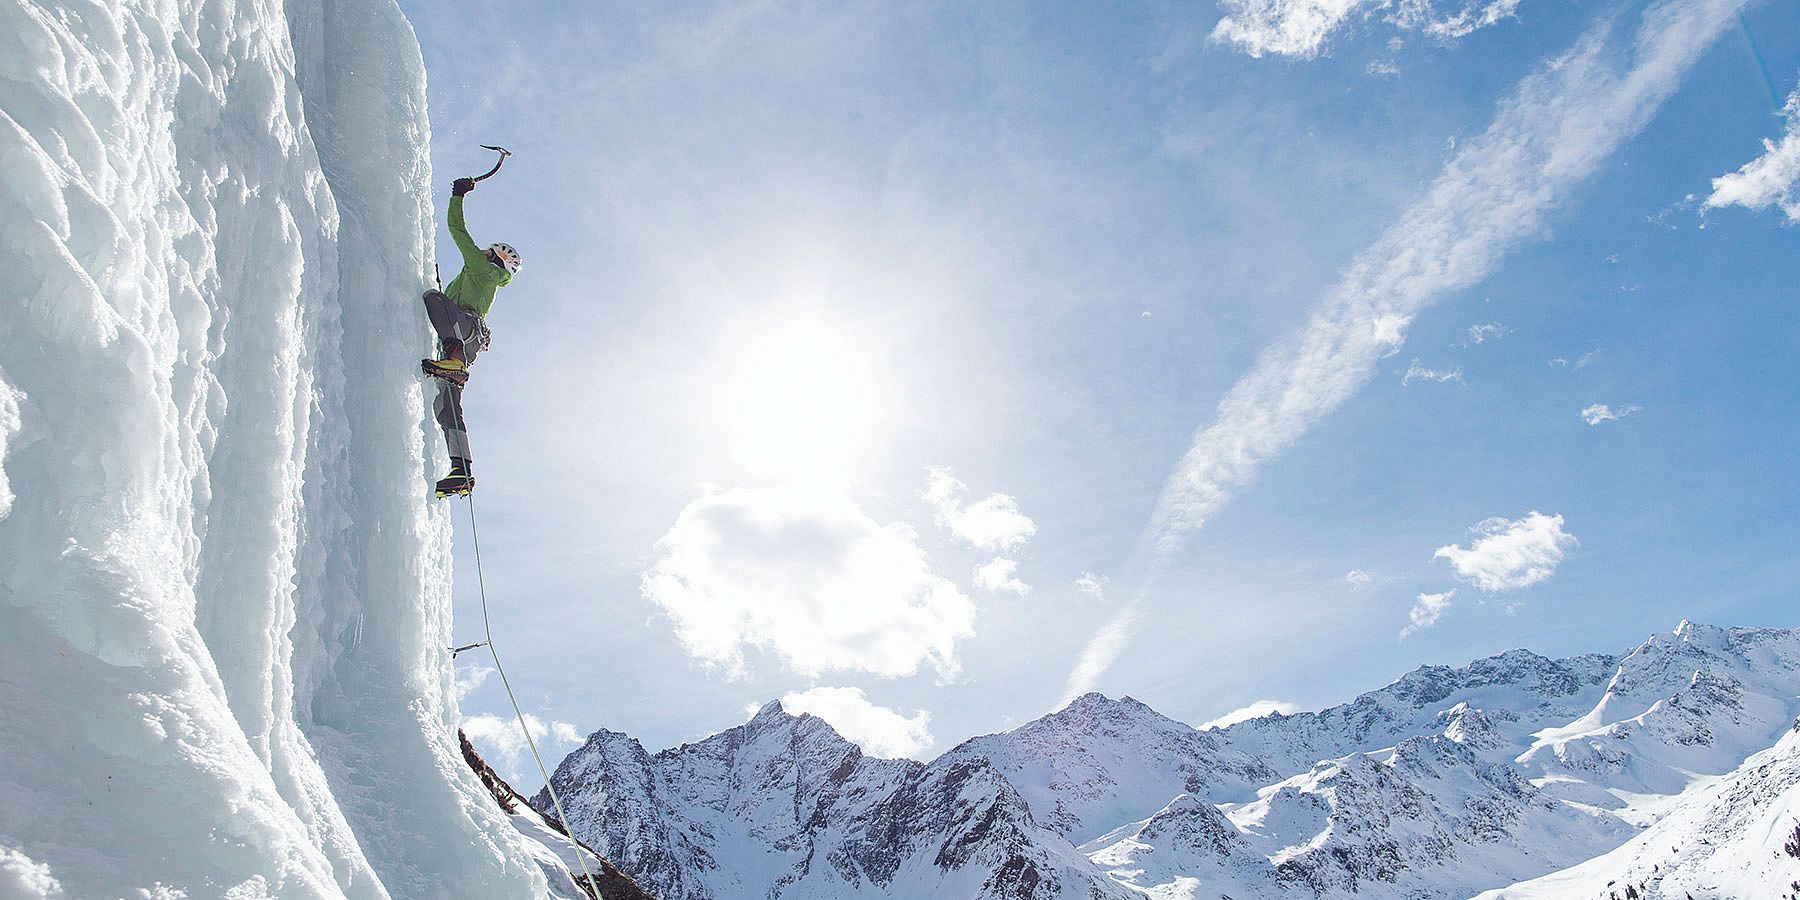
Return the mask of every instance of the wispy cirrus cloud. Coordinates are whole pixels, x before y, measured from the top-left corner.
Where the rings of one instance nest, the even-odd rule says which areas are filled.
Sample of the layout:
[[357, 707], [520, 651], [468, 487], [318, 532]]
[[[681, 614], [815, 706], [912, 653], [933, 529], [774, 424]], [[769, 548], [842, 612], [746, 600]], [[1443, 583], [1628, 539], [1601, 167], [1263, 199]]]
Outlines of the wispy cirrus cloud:
[[1408, 385], [1416, 381], [1426, 381], [1438, 383], [1457, 382], [1463, 382], [1463, 374], [1460, 367], [1444, 369], [1437, 369], [1423, 366], [1418, 358], [1414, 358], [1400, 380], [1403, 386]]
[[1514, 16], [1520, 0], [1468, 0], [1445, 2], [1434, 0], [1221, 0], [1219, 6], [1226, 14], [1213, 29], [1212, 38], [1256, 58], [1269, 54], [1311, 59], [1324, 54], [1327, 43], [1335, 34], [1357, 22], [1378, 20], [1399, 30], [1420, 32], [1445, 40], [1454, 40]]
[[1511, 333], [1511, 329], [1499, 322], [1488, 322], [1471, 325], [1468, 329], [1469, 341], [1474, 344], [1482, 344], [1493, 340], [1497, 340]]
[[1098, 575], [1084, 571], [1075, 581], [1074, 586], [1078, 596], [1090, 598], [1096, 600], [1104, 600], [1111, 580], [1103, 575]]
[[1140, 593], [1098, 631], [1085, 645], [1066, 681], [1065, 699], [1071, 699], [1092, 689], [1100, 677], [1116, 661], [1135, 632], [1142, 617], [1143, 595]]
[[1600, 355], [1600, 350], [1596, 348], [1588, 351], [1572, 361], [1565, 357], [1556, 357], [1551, 359], [1547, 362], [1551, 368], [1562, 369], [1583, 369], [1593, 364]]
[[1640, 411], [1641, 407], [1634, 405], [1627, 405], [1616, 407], [1601, 403], [1595, 403], [1581, 410], [1580, 416], [1584, 422], [1590, 426], [1595, 426], [1610, 421], [1621, 419]]
[[[1648, 7], [1629, 30], [1624, 17], [1606, 15], [1568, 50], [1520, 82], [1482, 135], [1463, 143], [1420, 200], [1354, 261], [1301, 330], [1267, 349], [1226, 394], [1212, 423], [1201, 428], [1164, 487], [1144, 536], [1153, 560], [1164, 558], [1253, 479], [1263, 465], [1368, 384], [1380, 360], [1399, 352], [1413, 317], [1451, 292], [1485, 279], [1516, 246], [1545, 234], [1550, 213], [1651, 119], [1705, 50], [1730, 25], [1743, 0], [1663, 0]], [[1088, 643], [1067, 682], [1070, 697], [1088, 690], [1125, 645], [1142, 609], [1145, 587]]]
[[1781, 209], [1789, 222], [1800, 222], [1800, 87], [1787, 97], [1784, 107], [1785, 131], [1779, 141], [1765, 139], [1763, 155], [1746, 164], [1737, 171], [1712, 179], [1712, 192], [1704, 202], [1706, 208], [1740, 205], [1757, 211], [1773, 205]]
[[1553, 574], [1569, 549], [1579, 542], [1563, 529], [1564, 520], [1561, 515], [1552, 516], [1533, 511], [1518, 520], [1496, 517], [1485, 520], [1471, 529], [1477, 536], [1466, 549], [1454, 544], [1439, 548], [1432, 558], [1448, 560], [1459, 578], [1489, 593], [1516, 590], [1541, 582]]
[[1665, 1], [1648, 8], [1636, 30], [1622, 39], [1613, 16], [1596, 25], [1569, 50], [1520, 83], [1484, 134], [1464, 143], [1424, 195], [1368, 249], [1357, 257], [1302, 330], [1268, 349], [1222, 399], [1216, 420], [1196, 432], [1193, 443], [1166, 484], [1151, 524], [1151, 537], [1162, 547], [1200, 525], [1253, 478], [1258, 468], [1369, 383], [1378, 361], [1399, 351], [1413, 318], [1448, 293], [1481, 281], [1514, 247], [1545, 234], [1549, 214], [1574, 186], [1594, 174], [1619, 146], [1643, 128], [1706, 47], [1730, 24], [1741, 0]]

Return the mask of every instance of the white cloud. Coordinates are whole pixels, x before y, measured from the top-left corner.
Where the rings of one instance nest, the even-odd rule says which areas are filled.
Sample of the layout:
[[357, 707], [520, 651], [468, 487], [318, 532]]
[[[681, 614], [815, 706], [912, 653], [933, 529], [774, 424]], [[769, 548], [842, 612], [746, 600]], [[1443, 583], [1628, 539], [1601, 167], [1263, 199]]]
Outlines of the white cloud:
[[974, 586], [992, 593], [1009, 592], [1022, 596], [1029, 594], [1031, 590], [1030, 586], [1017, 577], [1017, 563], [1011, 559], [997, 557], [989, 562], [976, 568], [973, 577]]
[[1455, 593], [1455, 589], [1441, 593], [1418, 593], [1415, 603], [1409, 613], [1409, 624], [1400, 631], [1399, 638], [1404, 639], [1417, 631], [1434, 625], [1448, 608]]
[[1764, 154], [1735, 171], [1712, 180], [1712, 192], [1704, 204], [1708, 209], [1740, 204], [1756, 211], [1776, 204], [1791, 222], [1800, 222], [1800, 132], [1800, 88], [1788, 96], [1783, 112], [1787, 122], [1780, 142], [1764, 139]]
[[481, 686], [487, 678], [497, 671], [494, 667], [480, 665], [458, 666], [454, 672], [453, 691], [454, 696], [459, 703], [469, 694]]
[[56, 900], [67, 896], [49, 865], [35, 861], [20, 851], [0, 844], [0, 886], [9, 887], [9, 893], [16, 892], [15, 896], [40, 898], [40, 900]]
[[1472, 343], [1481, 344], [1491, 340], [1497, 340], [1511, 333], [1511, 329], [1498, 322], [1472, 324], [1468, 330], [1469, 338]]
[[1578, 543], [1574, 536], [1563, 531], [1564, 518], [1560, 515], [1551, 516], [1533, 511], [1515, 522], [1501, 517], [1490, 518], [1471, 528], [1478, 537], [1465, 549], [1452, 544], [1439, 548], [1432, 557], [1448, 560], [1459, 578], [1487, 592], [1502, 592], [1530, 586], [1550, 577], [1563, 559], [1567, 549]]
[[917, 757], [936, 743], [929, 730], [930, 713], [921, 709], [906, 717], [895, 710], [872, 703], [860, 688], [816, 687], [806, 691], [789, 693], [781, 699], [783, 708], [793, 714], [809, 714], [822, 718], [844, 737], [858, 744], [868, 755], [884, 758]]
[[1437, 37], [1448, 39], [1461, 38], [1481, 28], [1493, 26], [1504, 19], [1515, 17], [1519, 0], [1467, 0], [1453, 13], [1445, 14], [1434, 7], [1432, 3], [1419, 0], [1400, 0], [1394, 21], [1403, 27], [1417, 28]]
[[1411, 362], [1401, 381], [1402, 386], [1407, 385], [1415, 381], [1430, 381], [1440, 383], [1453, 382], [1463, 382], [1461, 367], [1451, 369], [1441, 370], [1429, 368], [1422, 366], [1419, 359], [1415, 358]]
[[1227, 727], [1236, 723], [1277, 714], [1290, 715], [1300, 711], [1300, 706], [1282, 700], [1258, 700], [1197, 726], [1201, 730]]
[[[463, 718], [461, 727], [479, 751], [514, 787], [527, 790], [526, 785], [541, 782], [542, 777], [530, 755], [530, 750], [516, 717], [503, 717], [485, 713]], [[523, 718], [546, 766], [553, 766], [572, 749], [583, 742], [583, 736], [571, 723], [552, 720], [547, 724], [534, 714], [526, 713]]]
[[1366, 571], [1359, 569], [1352, 569], [1344, 577], [1344, 581], [1354, 587], [1359, 587], [1371, 581], [1373, 576]]
[[1366, 0], [1221, 0], [1219, 5], [1226, 13], [1213, 30], [1212, 39], [1233, 45], [1254, 58], [1272, 54], [1311, 58], [1319, 55], [1327, 38], [1359, 7], [1367, 5]]
[[928, 663], [945, 679], [956, 675], [955, 641], [971, 634], [975, 606], [955, 585], [935, 573], [910, 526], [877, 524], [846, 496], [833, 490], [770, 489], [721, 491], [691, 502], [657, 546], [657, 558], [642, 580], [642, 592], [668, 615], [689, 654], [734, 676], [743, 674], [744, 648], [763, 648], [803, 675], [852, 670], [890, 677], [909, 675]]
[[1011, 552], [1020, 548], [1035, 534], [1036, 526], [1033, 520], [1021, 513], [1014, 498], [1008, 495], [995, 493], [973, 504], [964, 504], [966, 486], [952, 475], [948, 468], [933, 467], [928, 470], [928, 483], [924, 496], [934, 507], [936, 524], [973, 546], [989, 552]]
[[1083, 572], [1074, 583], [1074, 587], [1078, 595], [1096, 600], [1104, 600], [1110, 580], [1107, 576]]
[[1520, 0], [1469, 0], [1442, 2], [1435, 0], [1220, 0], [1219, 7], [1227, 13], [1213, 29], [1212, 39], [1232, 45], [1255, 58], [1270, 54], [1307, 58], [1320, 56], [1328, 39], [1355, 18], [1363, 20], [1377, 18], [1401, 30], [1421, 31], [1444, 40], [1453, 40], [1513, 16]]
[[[1627, 15], [1605, 15], [1566, 52], [1521, 81], [1483, 134], [1462, 142], [1426, 193], [1350, 264], [1302, 330], [1268, 348], [1221, 400], [1215, 421], [1196, 431], [1192, 444], [1166, 483], [1146, 533], [1152, 563], [1173, 553], [1186, 533], [1198, 528], [1254, 479], [1259, 468], [1368, 384], [1380, 360], [1399, 351], [1412, 317], [1450, 293], [1483, 280], [1513, 248], [1546, 232], [1547, 218], [1627, 140], [1642, 130], [1700, 56], [1731, 23], [1744, 0], [1658, 0], [1642, 12], [1637, 29], [1623, 35]], [[1134, 600], [1089, 643], [1071, 676], [1071, 683], [1092, 683], [1122, 648], [1140, 611]]]
[[1637, 412], [1642, 408], [1635, 405], [1630, 405], [1614, 408], [1606, 404], [1595, 403], [1581, 410], [1580, 415], [1583, 421], [1590, 426], [1595, 426], [1604, 422], [1618, 420]]

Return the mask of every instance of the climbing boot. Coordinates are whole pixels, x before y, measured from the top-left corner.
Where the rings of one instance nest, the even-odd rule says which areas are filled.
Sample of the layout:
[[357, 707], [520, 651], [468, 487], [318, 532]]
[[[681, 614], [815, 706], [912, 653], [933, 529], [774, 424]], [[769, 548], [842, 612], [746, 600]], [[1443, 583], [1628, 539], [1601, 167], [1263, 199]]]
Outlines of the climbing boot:
[[453, 458], [451, 472], [436, 483], [436, 496], [440, 498], [455, 496], [469, 496], [472, 492], [475, 482], [468, 460]]
[[469, 378], [469, 370], [466, 363], [453, 357], [446, 357], [442, 359], [427, 359], [421, 360], [421, 370], [427, 375], [447, 381], [458, 386], [465, 385]]

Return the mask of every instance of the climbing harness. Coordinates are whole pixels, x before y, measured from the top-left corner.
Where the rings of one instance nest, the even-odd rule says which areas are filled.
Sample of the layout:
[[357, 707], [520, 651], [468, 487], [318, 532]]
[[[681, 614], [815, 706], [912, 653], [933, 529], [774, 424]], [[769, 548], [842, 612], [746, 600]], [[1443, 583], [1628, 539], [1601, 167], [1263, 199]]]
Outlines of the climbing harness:
[[[568, 829], [573, 842], [572, 827], [527, 724], [522, 709], [510, 684], [493, 640], [478, 531], [475, 503], [472, 492], [467, 494], [471, 539], [474, 552], [485, 639], [480, 642], [450, 649], [454, 659], [458, 653], [484, 646], [488, 649], [526, 741], [558, 816]], [[587, 866], [583, 850], [577, 841], [575, 853], [583, 878], [594, 897], [604, 900], [598, 882]], [[490, 171], [472, 180], [481, 181], [496, 174], [511, 152], [497, 146], [481, 145], [486, 149], [498, 151], [502, 155]], [[467, 433], [460, 402], [454, 404], [458, 428]]]

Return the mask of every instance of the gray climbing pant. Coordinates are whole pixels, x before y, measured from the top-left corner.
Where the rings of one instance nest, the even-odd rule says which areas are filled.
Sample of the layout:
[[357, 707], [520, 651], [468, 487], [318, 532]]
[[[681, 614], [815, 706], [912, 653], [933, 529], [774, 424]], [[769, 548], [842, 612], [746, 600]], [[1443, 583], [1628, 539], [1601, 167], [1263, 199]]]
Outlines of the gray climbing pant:
[[[432, 325], [438, 337], [442, 357], [459, 359], [471, 366], [479, 352], [487, 346], [487, 332], [481, 316], [459, 306], [443, 293], [433, 290], [425, 292], [423, 299]], [[463, 387], [442, 379], [436, 379], [437, 389], [434, 405], [435, 417], [444, 434], [449, 457], [468, 461], [472, 459], [461, 400]]]

